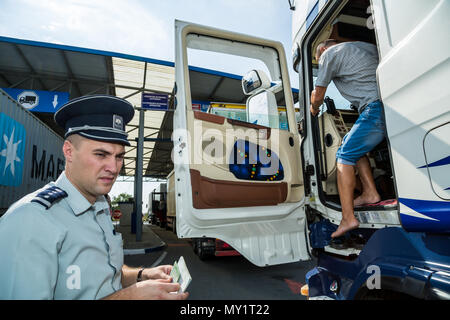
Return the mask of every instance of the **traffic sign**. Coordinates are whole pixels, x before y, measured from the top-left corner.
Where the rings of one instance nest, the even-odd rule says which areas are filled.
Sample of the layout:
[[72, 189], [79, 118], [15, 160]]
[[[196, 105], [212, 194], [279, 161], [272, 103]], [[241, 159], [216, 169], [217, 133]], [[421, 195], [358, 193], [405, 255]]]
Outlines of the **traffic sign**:
[[69, 100], [69, 93], [67, 92], [48, 91], [36, 90], [21, 89], [11, 88], [1, 88], [13, 98], [16, 99], [19, 104], [26, 109], [30, 111], [37, 112], [45, 112], [52, 113], [56, 112], [59, 108]]
[[119, 209], [115, 209], [113, 212], [113, 219], [118, 220], [121, 218], [122, 214], [120, 210]]
[[168, 95], [166, 94], [153, 93], [143, 92], [142, 95], [142, 99], [141, 104], [142, 108], [150, 110], [154, 110], [167, 111], [168, 109]]

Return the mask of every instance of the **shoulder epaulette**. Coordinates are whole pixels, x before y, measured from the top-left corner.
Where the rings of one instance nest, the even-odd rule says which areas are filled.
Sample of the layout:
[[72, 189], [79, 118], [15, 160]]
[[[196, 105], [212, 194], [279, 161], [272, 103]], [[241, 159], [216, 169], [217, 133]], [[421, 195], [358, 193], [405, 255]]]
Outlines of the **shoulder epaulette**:
[[64, 198], [68, 196], [68, 194], [63, 190], [55, 186], [52, 186], [38, 193], [31, 201], [31, 202], [35, 202], [40, 204], [42, 205], [47, 209], [49, 209], [53, 204], [56, 200]]

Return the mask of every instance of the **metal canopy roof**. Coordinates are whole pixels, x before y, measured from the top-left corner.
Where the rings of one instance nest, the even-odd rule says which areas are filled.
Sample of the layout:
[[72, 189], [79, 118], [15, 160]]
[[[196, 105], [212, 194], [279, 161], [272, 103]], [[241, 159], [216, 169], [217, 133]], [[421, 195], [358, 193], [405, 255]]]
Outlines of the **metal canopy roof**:
[[[168, 94], [172, 105], [172, 92], [174, 85], [174, 63], [170, 62], [117, 53], [10, 38], [0, 37], [0, 87], [23, 89], [68, 92], [70, 99], [89, 94], [109, 94], [124, 98], [137, 108], [141, 106], [142, 91]], [[171, 157], [172, 146], [171, 142], [173, 111], [145, 111], [144, 138], [157, 138], [163, 140], [144, 142], [143, 172], [144, 177], [165, 178], [173, 168]], [[241, 76], [194, 67], [190, 67], [190, 81], [193, 100], [246, 103], [241, 87]], [[136, 160], [136, 151], [140, 111], [136, 111], [133, 120], [126, 126], [131, 146], [126, 148], [125, 162], [120, 175], [135, 176]], [[55, 124], [51, 113], [35, 113], [38, 117], [62, 137], [64, 131]], [[293, 90], [294, 100], [298, 101], [298, 90]]]

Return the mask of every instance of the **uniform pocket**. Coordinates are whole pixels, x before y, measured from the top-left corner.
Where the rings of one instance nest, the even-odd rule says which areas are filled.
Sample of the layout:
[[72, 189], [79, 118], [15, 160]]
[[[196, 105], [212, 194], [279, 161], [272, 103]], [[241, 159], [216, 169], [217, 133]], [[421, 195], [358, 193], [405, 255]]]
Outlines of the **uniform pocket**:
[[123, 247], [123, 241], [121, 233], [117, 233], [111, 237], [111, 242], [109, 246], [110, 262], [112, 266], [117, 270], [115, 271], [120, 273], [123, 265], [124, 260]]

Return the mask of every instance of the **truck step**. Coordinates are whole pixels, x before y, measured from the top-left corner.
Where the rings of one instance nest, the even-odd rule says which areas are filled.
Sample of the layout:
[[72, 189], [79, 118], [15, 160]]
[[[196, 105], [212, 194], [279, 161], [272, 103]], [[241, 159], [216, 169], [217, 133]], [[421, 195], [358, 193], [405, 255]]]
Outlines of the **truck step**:
[[352, 233], [348, 235], [331, 239], [330, 244], [329, 242], [330, 247], [331, 247], [338, 250], [342, 250], [352, 248], [358, 250], [362, 250], [365, 244], [366, 244], [366, 240], [362, 234]]
[[370, 207], [368, 208], [378, 207], [393, 208], [397, 206], [398, 205], [398, 201], [395, 199], [389, 199], [387, 200], [383, 200], [375, 203], [369, 204], [365, 204], [358, 206], [354, 207], [359, 209], [361, 208], [363, 208]]

